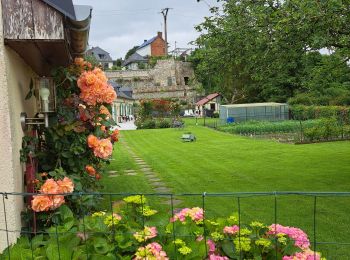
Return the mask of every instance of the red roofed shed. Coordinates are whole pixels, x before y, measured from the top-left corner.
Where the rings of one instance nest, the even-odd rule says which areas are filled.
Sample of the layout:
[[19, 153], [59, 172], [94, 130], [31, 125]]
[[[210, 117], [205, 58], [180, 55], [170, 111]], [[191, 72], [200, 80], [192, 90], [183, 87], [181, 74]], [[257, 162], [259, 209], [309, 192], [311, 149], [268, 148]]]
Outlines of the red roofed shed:
[[196, 111], [198, 111], [199, 115], [202, 116], [203, 116], [203, 111], [205, 110], [210, 111], [210, 114], [212, 114], [219, 111], [219, 107], [221, 100], [221, 94], [219, 93], [212, 93], [197, 102], [196, 103]]

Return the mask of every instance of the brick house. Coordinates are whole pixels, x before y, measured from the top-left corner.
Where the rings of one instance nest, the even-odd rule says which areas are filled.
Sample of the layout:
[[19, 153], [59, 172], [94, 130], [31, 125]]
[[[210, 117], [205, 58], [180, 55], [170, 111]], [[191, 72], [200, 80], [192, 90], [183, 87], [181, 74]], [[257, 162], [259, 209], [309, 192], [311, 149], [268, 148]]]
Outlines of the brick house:
[[144, 41], [135, 52], [144, 57], [147, 56], [165, 56], [165, 41], [162, 37], [162, 32], [158, 32], [157, 35], [152, 38], [148, 40], [144, 40]]

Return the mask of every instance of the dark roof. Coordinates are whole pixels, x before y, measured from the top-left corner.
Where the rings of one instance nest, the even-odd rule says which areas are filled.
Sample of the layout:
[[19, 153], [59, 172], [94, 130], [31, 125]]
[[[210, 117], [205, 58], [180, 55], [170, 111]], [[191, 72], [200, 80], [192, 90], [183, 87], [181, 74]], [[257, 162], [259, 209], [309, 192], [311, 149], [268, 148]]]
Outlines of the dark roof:
[[[112, 59], [109, 53], [101, 48], [97, 46], [98, 47], [93, 47], [87, 51], [87, 55], [91, 55], [95, 57], [97, 61], [111, 62], [112, 60]], [[104, 58], [102, 58], [98, 55], [105, 55]]]
[[196, 103], [196, 105], [201, 106], [206, 104], [215, 98], [219, 96], [221, 96], [221, 94], [219, 93], [213, 93], [200, 100]]
[[72, 0], [41, 0], [43, 1], [57, 10], [66, 16], [74, 20], [76, 19], [76, 16], [73, 3]]
[[123, 62], [122, 66], [127, 66], [128, 64], [141, 62], [145, 63], [149, 60], [143, 57], [139, 54], [135, 52], [135, 53], [131, 55], [128, 59]]
[[138, 50], [150, 44], [156, 40], [158, 36], [156, 36], [146, 41], [142, 44], [139, 46]]
[[131, 100], [135, 100], [134, 99], [132, 96], [133, 91], [132, 88], [128, 87], [123, 87], [125, 86], [120, 85], [114, 81], [111, 81], [111, 80], [107, 82], [113, 87], [117, 94], [117, 99], [118, 97]]
[[41, 0], [68, 18], [67, 26], [70, 32], [71, 39], [71, 44], [70, 48], [72, 52], [73, 57], [81, 56], [85, 53], [89, 36], [90, 26], [91, 19], [92, 7], [87, 5], [74, 5], [72, 0]]

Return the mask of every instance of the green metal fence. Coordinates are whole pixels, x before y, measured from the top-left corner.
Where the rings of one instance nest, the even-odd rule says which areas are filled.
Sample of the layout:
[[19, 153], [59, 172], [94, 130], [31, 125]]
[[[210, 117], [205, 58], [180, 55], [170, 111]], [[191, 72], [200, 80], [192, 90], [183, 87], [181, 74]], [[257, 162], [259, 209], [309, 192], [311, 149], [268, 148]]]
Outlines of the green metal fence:
[[[79, 198], [83, 199], [87, 196], [99, 198], [107, 210], [113, 211], [113, 203], [124, 197], [132, 195], [145, 195], [148, 199], [151, 206], [159, 210], [161, 218], [171, 218], [181, 208], [198, 206], [203, 208], [205, 213], [204, 217], [207, 218], [227, 216], [228, 213], [236, 212], [239, 217], [240, 224], [255, 220], [259, 220], [267, 224], [278, 223], [289, 226], [295, 226], [307, 231], [313, 250], [322, 252], [322, 255], [328, 259], [345, 260], [350, 258], [350, 192], [301, 192], [288, 191], [284, 192], [248, 192], [181, 194], [156, 193], [148, 194], [113, 193], [74, 193], [65, 196], [69, 198]], [[37, 194], [25, 193], [8, 193], [0, 192], [0, 216], [4, 215], [0, 223], [5, 223], [0, 228], [0, 236], [5, 237], [9, 247], [11, 234], [22, 234], [32, 238], [34, 234], [32, 226], [32, 222], [24, 223], [27, 228], [18, 231], [9, 225], [9, 218], [14, 217], [9, 215], [7, 209], [10, 203], [19, 198], [27, 198]], [[57, 238], [58, 259], [66, 260], [60, 254], [59, 238], [67, 233], [61, 232], [56, 228], [53, 233]], [[174, 240], [180, 236], [173, 230], [172, 234], [168, 235]], [[80, 217], [92, 213], [88, 211], [81, 210]], [[44, 230], [36, 230], [35, 234], [48, 233]], [[8, 253], [6, 257], [1, 259], [15, 259]], [[146, 217], [142, 222], [143, 226], [148, 225]], [[225, 210], [218, 210], [221, 205], [225, 205]], [[175, 259], [182, 259], [181, 256], [175, 254]], [[158, 236], [167, 236], [167, 234], [160, 232]], [[160, 203], [165, 200], [169, 202], [165, 204]], [[162, 223], [159, 230], [162, 230]]]

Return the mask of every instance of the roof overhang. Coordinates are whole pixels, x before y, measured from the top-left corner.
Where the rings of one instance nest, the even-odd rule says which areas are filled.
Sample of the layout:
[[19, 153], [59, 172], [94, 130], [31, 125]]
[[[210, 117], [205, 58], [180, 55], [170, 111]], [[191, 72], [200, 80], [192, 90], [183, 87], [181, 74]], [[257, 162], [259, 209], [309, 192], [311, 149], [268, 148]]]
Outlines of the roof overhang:
[[[32, 9], [24, 3], [10, 0], [1, 0], [3, 9], [4, 40], [6, 45], [10, 47], [19, 54], [28, 65], [40, 76], [49, 76], [53, 68], [68, 65], [74, 57], [83, 56], [87, 48], [89, 35], [92, 7], [88, 6], [74, 6], [74, 16], [61, 8], [55, 7], [54, 3], [72, 2], [68, 0], [47, 1], [49, 0], [32, 0]], [[10, 18], [17, 17], [16, 21]]]

